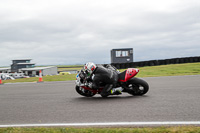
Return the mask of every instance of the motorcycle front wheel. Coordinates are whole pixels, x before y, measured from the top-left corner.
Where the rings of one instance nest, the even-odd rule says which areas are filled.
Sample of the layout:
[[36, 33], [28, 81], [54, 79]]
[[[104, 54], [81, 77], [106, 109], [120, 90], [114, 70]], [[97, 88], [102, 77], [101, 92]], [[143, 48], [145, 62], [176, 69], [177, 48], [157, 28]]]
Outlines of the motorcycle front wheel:
[[91, 97], [95, 95], [94, 93], [88, 90], [85, 90], [84, 88], [77, 86], [75, 88], [77, 93], [83, 96], [87, 97]]
[[127, 82], [127, 86], [125, 87], [128, 87], [129, 91], [127, 91], [129, 94], [137, 96], [141, 96], [145, 94], [149, 91], [149, 86], [147, 82], [142, 79], [138, 78], [133, 78], [131, 79]]

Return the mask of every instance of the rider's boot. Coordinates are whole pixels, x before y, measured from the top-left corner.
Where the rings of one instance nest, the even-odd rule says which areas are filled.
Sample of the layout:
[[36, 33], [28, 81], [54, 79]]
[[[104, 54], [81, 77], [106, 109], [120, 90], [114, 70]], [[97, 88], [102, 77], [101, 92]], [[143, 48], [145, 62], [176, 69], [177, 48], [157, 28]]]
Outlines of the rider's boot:
[[107, 84], [102, 91], [101, 94], [102, 97], [106, 97], [111, 94], [111, 89], [112, 91], [113, 85], [111, 84]]
[[111, 90], [111, 94], [114, 95], [118, 95], [122, 94], [122, 92], [123, 88], [121, 87], [117, 87], [119, 88], [114, 88]]

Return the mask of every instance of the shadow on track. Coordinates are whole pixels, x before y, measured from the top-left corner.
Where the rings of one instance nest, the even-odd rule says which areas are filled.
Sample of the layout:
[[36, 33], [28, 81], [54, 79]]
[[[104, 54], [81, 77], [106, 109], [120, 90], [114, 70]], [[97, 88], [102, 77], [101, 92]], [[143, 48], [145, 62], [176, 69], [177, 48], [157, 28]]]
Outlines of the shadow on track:
[[94, 101], [95, 102], [99, 101], [97, 102], [104, 101], [102, 102], [109, 101], [126, 101], [131, 99], [140, 100], [138, 99], [143, 99], [149, 97], [147, 95], [141, 96], [130, 96], [132, 95], [128, 96], [124, 96], [120, 95], [122, 96], [110, 96], [106, 98], [100, 97], [102, 96], [96, 97], [98, 96], [94, 97], [96, 96], [92, 97], [82, 97], [82, 96], [74, 98], [75, 101], [81, 101], [81, 102], [86, 101], [89, 102], [87, 101], [92, 102]]

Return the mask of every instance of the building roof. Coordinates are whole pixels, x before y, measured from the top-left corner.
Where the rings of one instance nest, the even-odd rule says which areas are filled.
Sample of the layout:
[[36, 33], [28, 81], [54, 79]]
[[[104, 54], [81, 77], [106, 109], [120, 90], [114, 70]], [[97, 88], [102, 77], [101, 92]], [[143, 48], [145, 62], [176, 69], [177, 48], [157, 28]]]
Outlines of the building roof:
[[16, 59], [11, 61], [19, 61], [24, 60], [22, 61], [27, 60], [33, 60], [31, 59]]
[[0, 68], [0, 70], [7, 70], [11, 69], [11, 67], [8, 67], [4, 68]]
[[15, 63], [18, 65], [34, 65], [36, 63]]
[[116, 50], [133, 50], [133, 48], [120, 48], [116, 49], [112, 49], [111, 51]]

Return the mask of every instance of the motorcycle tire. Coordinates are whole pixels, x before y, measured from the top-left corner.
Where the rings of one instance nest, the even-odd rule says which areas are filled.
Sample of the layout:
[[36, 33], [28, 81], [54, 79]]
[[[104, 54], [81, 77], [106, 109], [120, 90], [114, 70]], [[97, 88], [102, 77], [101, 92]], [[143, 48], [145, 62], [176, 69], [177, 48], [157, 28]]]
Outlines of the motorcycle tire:
[[133, 78], [131, 79], [127, 82], [127, 86], [129, 90], [130, 91], [126, 91], [130, 94], [136, 96], [141, 96], [145, 94], [149, 91], [149, 86], [147, 82], [142, 79], [138, 78]]
[[82, 87], [77, 86], [75, 88], [77, 93], [83, 96], [87, 97], [91, 97], [95, 95], [95, 94], [90, 91], [86, 90], [82, 91], [81, 88]]

